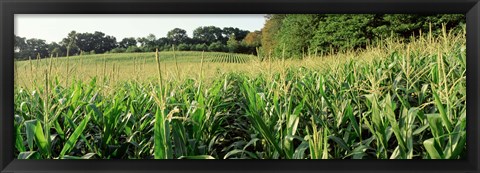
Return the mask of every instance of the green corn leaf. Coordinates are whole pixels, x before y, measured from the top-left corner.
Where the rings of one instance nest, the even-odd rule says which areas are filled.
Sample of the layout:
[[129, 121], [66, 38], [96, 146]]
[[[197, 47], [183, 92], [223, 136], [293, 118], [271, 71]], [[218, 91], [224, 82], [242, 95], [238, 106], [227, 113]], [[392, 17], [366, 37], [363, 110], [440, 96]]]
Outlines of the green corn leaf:
[[96, 155], [98, 154], [95, 153], [88, 153], [86, 154], [80, 158], [84, 159], [91, 159]]
[[85, 129], [90, 119], [90, 117], [88, 113], [87, 115], [81, 122], [79, 126], [77, 126], [73, 133], [70, 136], [66, 142], [60, 153], [60, 157], [62, 157], [72, 149], [78, 141], [78, 139]]
[[233, 156], [239, 154], [245, 154], [249, 156], [249, 157], [254, 159], [258, 159], [258, 156], [255, 154], [251, 152], [246, 150], [234, 149], [230, 151], [226, 154], [225, 155], [223, 159], [227, 159], [231, 157], [229, 156]]
[[31, 141], [33, 137], [34, 138], [40, 150], [41, 154], [45, 156], [49, 156], [50, 155], [49, 151], [50, 151], [47, 140], [43, 132], [42, 126], [40, 123], [40, 121], [34, 120], [28, 120], [30, 121], [26, 121], [27, 126], [27, 139], [29, 135]]
[[329, 136], [328, 138], [332, 140], [336, 143], [342, 148], [346, 151], [349, 152], [350, 150], [350, 149], [343, 139], [340, 138], [335, 136]]
[[155, 159], [172, 159], [171, 146], [171, 144], [169, 136], [170, 130], [168, 121], [165, 120], [165, 113], [159, 108], [158, 107], [155, 115], [154, 136], [154, 155]]
[[65, 133], [62, 129], [60, 125], [57, 120], [55, 120], [54, 125], [55, 130], [56, 130], [58, 135], [59, 135], [62, 140], [66, 139], [65, 138]]
[[182, 156], [178, 159], [215, 159], [215, 158], [209, 155], [200, 155], [196, 156]]
[[35, 151], [30, 151], [26, 152], [22, 152], [18, 155], [17, 159], [40, 159], [40, 158], [39, 154]]
[[38, 120], [27, 120], [29, 121], [25, 121], [26, 133], [28, 146], [31, 152], [33, 150], [34, 145], [33, 144], [35, 136], [35, 128], [37, 121]]
[[427, 152], [429, 155], [431, 159], [441, 159], [443, 158], [441, 150], [438, 150], [438, 147], [436, 146], [433, 138], [431, 138], [429, 139], [424, 141], [423, 143]]
[[446, 112], [443, 106], [437, 93], [435, 91], [431, 93], [433, 94], [435, 100], [435, 104], [438, 109], [440, 113], [441, 118], [443, 123], [446, 127], [447, 131], [450, 132], [452, 131], [452, 124], [448, 117]]
[[443, 142], [439, 140], [442, 138], [440, 137], [444, 135], [444, 131], [442, 127], [442, 123], [441, 118], [439, 114], [427, 114], [427, 119], [429, 123], [430, 130], [432, 133], [436, 142], [437, 142], [437, 145], [442, 146], [443, 146]]
[[22, 136], [21, 133], [21, 126], [20, 126], [16, 124], [15, 125], [15, 147], [18, 151], [23, 152], [27, 151], [26, 150], [24, 145], [23, 142], [24, 141]]

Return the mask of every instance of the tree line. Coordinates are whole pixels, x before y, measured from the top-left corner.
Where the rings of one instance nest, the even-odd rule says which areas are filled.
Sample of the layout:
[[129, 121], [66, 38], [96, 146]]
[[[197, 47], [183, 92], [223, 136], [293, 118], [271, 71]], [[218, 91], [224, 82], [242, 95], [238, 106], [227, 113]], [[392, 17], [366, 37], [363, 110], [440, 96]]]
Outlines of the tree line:
[[274, 57], [301, 57], [309, 53], [336, 52], [354, 49], [360, 49], [373, 44], [382, 44], [386, 38], [395, 38], [407, 41], [412, 37], [417, 37], [422, 33], [426, 35], [430, 32], [433, 36], [438, 36], [442, 31], [442, 25], [444, 25], [447, 31], [460, 32], [465, 25], [465, 16], [462, 14], [443, 14], [429, 15], [407, 14], [274, 14], [265, 16], [267, 19], [261, 34], [262, 54]]
[[43, 58], [51, 56], [67, 56], [83, 54], [117, 53], [130, 52], [151, 52], [157, 49], [164, 51], [172, 50], [187, 51], [204, 51], [229, 52], [251, 54], [256, 54], [256, 48], [260, 46], [261, 35], [261, 31], [250, 31], [232, 27], [227, 27], [221, 28], [213, 26], [203, 26], [194, 29], [192, 38], [188, 36], [186, 30], [179, 28], [175, 28], [169, 31], [165, 37], [157, 38], [154, 34], [150, 34], [145, 37], [136, 38], [132, 37], [124, 38], [119, 41], [113, 36], [107, 35], [103, 32], [97, 31], [93, 33], [80, 33], [72, 31], [58, 43], [54, 42], [47, 44], [45, 40], [34, 38], [28, 39], [24, 37], [15, 36], [14, 46], [16, 59]]
[[213, 26], [203, 26], [195, 29], [191, 38], [184, 29], [178, 28], [173, 29], [167, 33], [166, 37], [157, 38], [154, 34], [138, 38], [125, 38], [117, 42], [116, 38], [97, 31], [93, 33], [79, 33], [72, 31], [58, 43], [47, 44], [44, 40], [34, 38], [30, 39], [15, 36], [15, 58], [22, 59], [34, 58], [38, 56], [42, 58], [50, 56], [61, 56], [96, 53], [147, 52], [155, 51], [157, 48], [162, 51], [172, 50], [172, 49], [184, 51], [204, 51], [227, 52], [254, 54], [261, 54], [263, 58], [267, 56], [276, 57], [299, 57], [313, 53], [336, 52], [354, 49], [361, 49], [374, 44], [382, 44], [385, 38], [398, 38], [407, 41], [412, 37], [430, 33], [433, 37], [441, 34], [443, 25], [449, 31], [458, 32], [462, 30], [466, 23], [464, 14], [442, 14], [430, 15], [408, 14], [270, 14], [265, 16], [266, 22], [261, 30], [252, 32], [232, 27], [221, 28]]

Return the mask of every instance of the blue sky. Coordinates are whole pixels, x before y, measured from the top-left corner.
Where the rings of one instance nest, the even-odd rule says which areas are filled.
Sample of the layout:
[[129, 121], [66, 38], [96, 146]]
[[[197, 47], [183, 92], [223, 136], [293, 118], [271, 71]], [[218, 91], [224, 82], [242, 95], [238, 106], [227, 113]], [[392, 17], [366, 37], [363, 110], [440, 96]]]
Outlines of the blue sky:
[[144, 37], [151, 33], [158, 38], [166, 36], [167, 32], [175, 28], [181, 28], [186, 30], [189, 37], [192, 37], [194, 29], [200, 26], [216, 26], [221, 28], [226, 27], [235, 27], [249, 31], [260, 30], [263, 26], [265, 21], [264, 14], [16, 14], [14, 19], [15, 27], [15, 35], [23, 37], [45, 39], [47, 43], [54, 42], [58, 42], [67, 35], [70, 31], [74, 30], [81, 33], [86, 32], [92, 33], [96, 31], [100, 31], [108, 35], [115, 36], [118, 41], [126, 37]]

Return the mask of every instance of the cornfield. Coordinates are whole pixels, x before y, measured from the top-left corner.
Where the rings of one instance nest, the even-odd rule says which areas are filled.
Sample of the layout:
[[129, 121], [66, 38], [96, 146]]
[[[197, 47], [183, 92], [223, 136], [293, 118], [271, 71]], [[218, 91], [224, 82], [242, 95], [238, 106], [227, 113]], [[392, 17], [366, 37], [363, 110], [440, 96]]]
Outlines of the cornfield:
[[226, 54], [220, 54], [213, 56], [210, 60], [210, 62], [227, 63], [246, 63], [252, 59], [253, 59], [253, 57], [244, 55]]
[[[179, 78], [183, 68], [181, 62], [190, 60], [179, 51], [173, 57], [157, 53], [149, 53], [146, 57], [131, 60], [139, 69], [148, 61], [155, 70], [151, 78], [143, 80], [118, 80], [111, 86], [106, 79], [112, 78], [122, 67], [113, 68], [111, 75], [100, 68], [89, 80], [72, 78], [67, 81], [56, 72], [56, 60], [65, 58], [51, 58], [42, 60], [21, 62], [25, 68], [17, 67], [16, 78], [22, 78], [24, 73], [37, 73], [28, 80], [34, 81], [32, 88], [15, 83], [15, 151], [17, 159], [343, 159], [460, 159], [466, 157], [466, 69], [465, 36], [444, 33], [444, 37], [432, 39], [423, 37], [408, 43], [396, 40], [387, 40], [385, 45], [372, 46], [361, 52], [349, 52], [336, 55], [308, 56], [301, 60], [258, 61], [249, 56], [210, 53], [202, 55], [198, 51], [195, 60], [198, 77]], [[242, 66], [260, 67], [255, 74], [240, 71], [221, 73], [207, 81], [204, 74], [212, 62], [223, 64], [228, 63], [238, 63]], [[101, 57], [95, 65], [105, 66], [110, 60]]]

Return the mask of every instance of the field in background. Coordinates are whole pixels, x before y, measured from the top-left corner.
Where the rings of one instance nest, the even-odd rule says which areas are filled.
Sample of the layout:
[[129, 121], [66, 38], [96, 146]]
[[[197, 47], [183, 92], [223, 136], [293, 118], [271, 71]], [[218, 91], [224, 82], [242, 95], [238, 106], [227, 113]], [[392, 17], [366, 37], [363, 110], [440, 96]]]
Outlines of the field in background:
[[[55, 76], [66, 85], [68, 80], [90, 80], [96, 76], [101, 80], [105, 80], [112, 84], [117, 82], [131, 80], [144, 81], [157, 77], [157, 67], [155, 63], [155, 52], [150, 53], [126, 53], [110, 54], [88, 55], [68, 57], [49, 58], [38, 60], [16, 61], [16, 67], [18, 79], [16, 81], [21, 86], [27, 87], [44, 80], [44, 76], [36, 72], [40, 71], [49, 70], [53, 76]], [[174, 52], [159, 52], [160, 60], [163, 66], [161, 67], [167, 69], [163, 71], [163, 75], [168, 79], [173, 80], [198, 77], [198, 73], [202, 59], [202, 54], [204, 55], [205, 71], [208, 76], [215, 76], [216, 73], [222, 73], [234, 70], [245, 71], [243, 63], [258, 60], [255, 56], [251, 55], [214, 52], [176, 51], [174, 59]], [[52, 64], [51, 70], [49, 66], [50, 60]], [[177, 74], [177, 63], [179, 68]]]
[[128, 159], [149, 158], [164, 159], [181, 158], [204, 159], [210, 158], [291, 159], [431, 159], [456, 159], [465, 157], [466, 127], [465, 35], [449, 35], [445, 32], [444, 36], [435, 39], [423, 37], [406, 44], [397, 40], [386, 40], [384, 45], [371, 46], [364, 50], [318, 56], [309, 55], [295, 60], [234, 54], [193, 52], [174, 52], [159, 52], [157, 63], [154, 53], [88, 55], [78, 57], [58, 58], [16, 62], [15, 105], [16, 154], [19, 159], [34, 158], [117, 158]]

